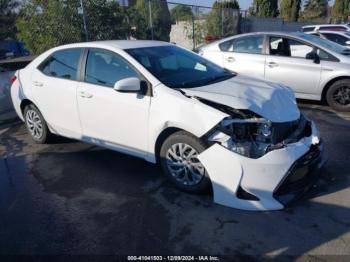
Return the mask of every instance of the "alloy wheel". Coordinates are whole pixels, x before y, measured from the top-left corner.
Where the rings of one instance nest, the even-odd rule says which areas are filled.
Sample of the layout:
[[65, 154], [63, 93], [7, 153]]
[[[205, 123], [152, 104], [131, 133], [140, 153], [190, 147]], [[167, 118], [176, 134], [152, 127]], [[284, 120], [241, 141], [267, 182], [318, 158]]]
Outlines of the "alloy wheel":
[[43, 124], [41, 119], [38, 113], [35, 111], [31, 109], [27, 111], [26, 116], [26, 122], [28, 129], [30, 133], [34, 138], [38, 140], [39, 139], [43, 136]]
[[205, 174], [205, 168], [200, 162], [197, 157], [198, 153], [194, 148], [187, 144], [183, 143], [178, 143], [171, 146], [168, 150], [166, 154], [166, 160], [167, 166], [171, 174], [175, 179], [181, 183], [186, 186], [191, 186], [199, 184], [203, 178]]
[[343, 106], [346, 106], [350, 104], [350, 87], [348, 86], [342, 86], [335, 90], [335, 91], [333, 95], [333, 98], [335, 102]]

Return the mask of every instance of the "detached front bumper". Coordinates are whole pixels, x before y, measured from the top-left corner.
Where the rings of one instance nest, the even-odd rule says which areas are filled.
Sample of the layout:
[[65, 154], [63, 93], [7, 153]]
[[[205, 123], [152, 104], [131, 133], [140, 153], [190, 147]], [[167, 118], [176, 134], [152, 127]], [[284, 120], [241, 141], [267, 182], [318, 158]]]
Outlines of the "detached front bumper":
[[324, 163], [323, 154], [323, 145], [313, 122], [311, 126], [312, 132], [309, 137], [305, 137], [295, 143], [289, 144], [283, 148], [274, 150], [257, 159], [248, 158], [231, 151], [219, 144], [215, 144], [199, 155], [199, 159], [206, 169], [212, 182], [214, 202], [230, 207], [247, 210], [277, 210], [282, 209], [287, 205], [298, 198], [314, 184], [318, 177], [318, 171]]

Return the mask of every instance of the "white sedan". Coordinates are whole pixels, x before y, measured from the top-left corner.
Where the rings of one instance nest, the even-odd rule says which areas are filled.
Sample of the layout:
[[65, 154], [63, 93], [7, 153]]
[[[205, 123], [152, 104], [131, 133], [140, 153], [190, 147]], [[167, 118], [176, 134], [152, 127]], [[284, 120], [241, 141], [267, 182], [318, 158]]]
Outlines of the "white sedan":
[[25, 68], [16, 72], [11, 89], [12, 98], [17, 114], [25, 123], [29, 133], [38, 144], [49, 141], [51, 134], [57, 134], [139, 157], [153, 163], [160, 163], [165, 174], [176, 186], [185, 191], [198, 193], [207, 191], [212, 187], [215, 202], [232, 207], [250, 210], [279, 210], [298, 197], [315, 182], [317, 175], [314, 171], [322, 165], [322, 145], [314, 123], [301, 114], [297, 107], [294, 94], [288, 87], [234, 74], [193, 53], [168, 43], [152, 41], [107, 41], [100, 42], [73, 44], [54, 48], [41, 55]]

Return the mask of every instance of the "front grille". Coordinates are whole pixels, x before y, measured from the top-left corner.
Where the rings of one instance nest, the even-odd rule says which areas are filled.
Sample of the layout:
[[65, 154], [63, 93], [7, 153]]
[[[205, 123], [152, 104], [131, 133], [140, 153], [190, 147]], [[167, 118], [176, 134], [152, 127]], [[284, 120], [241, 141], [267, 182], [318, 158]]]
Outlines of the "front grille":
[[273, 196], [283, 204], [287, 205], [300, 197], [317, 181], [318, 175], [315, 171], [321, 161], [321, 157], [322, 153], [321, 148], [321, 144], [317, 145], [312, 145], [309, 151], [294, 163], [294, 164], [289, 170], [285, 179], [278, 188], [274, 192]]

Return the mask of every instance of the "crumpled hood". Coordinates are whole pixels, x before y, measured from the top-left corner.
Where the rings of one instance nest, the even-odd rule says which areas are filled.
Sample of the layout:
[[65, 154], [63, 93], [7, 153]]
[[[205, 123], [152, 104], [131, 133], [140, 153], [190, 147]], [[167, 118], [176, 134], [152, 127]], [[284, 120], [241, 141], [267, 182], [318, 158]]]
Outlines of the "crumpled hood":
[[181, 89], [186, 95], [201, 98], [237, 109], [247, 109], [273, 122], [283, 122], [294, 121], [300, 117], [300, 112], [297, 106], [294, 94], [292, 90], [279, 84], [274, 83], [239, 75], [238, 75], [230, 79], [217, 83], [205, 86], [195, 88]]

